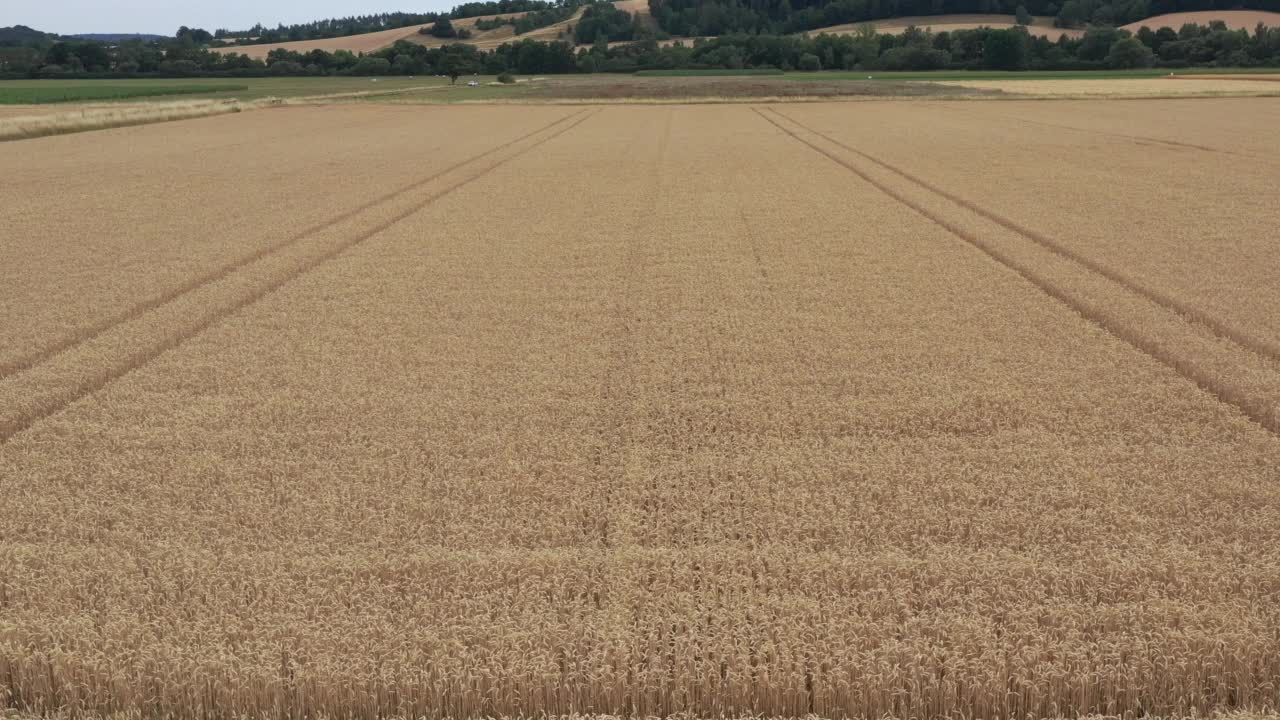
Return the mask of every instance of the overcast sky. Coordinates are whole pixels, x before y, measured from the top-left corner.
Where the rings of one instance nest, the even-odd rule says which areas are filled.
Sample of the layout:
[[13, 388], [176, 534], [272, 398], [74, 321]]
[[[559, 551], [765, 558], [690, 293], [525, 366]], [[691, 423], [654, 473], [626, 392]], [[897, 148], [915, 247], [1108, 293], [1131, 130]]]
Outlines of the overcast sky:
[[171, 35], [181, 26], [200, 27], [212, 32], [218, 28], [245, 29], [259, 22], [271, 26], [281, 23], [289, 24], [327, 18], [390, 11], [422, 12], [446, 10], [462, 0], [113, 0], [0, 0], [0, 26], [25, 25], [41, 31], [63, 34], [96, 33], [148, 33]]

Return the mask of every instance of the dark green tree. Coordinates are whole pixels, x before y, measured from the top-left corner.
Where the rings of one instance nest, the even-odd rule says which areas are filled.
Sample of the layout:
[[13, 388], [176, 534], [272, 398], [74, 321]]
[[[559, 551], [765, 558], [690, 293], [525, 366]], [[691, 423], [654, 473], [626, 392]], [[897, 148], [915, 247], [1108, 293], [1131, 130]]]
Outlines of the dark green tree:
[[458, 77], [464, 74], [474, 71], [469, 61], [460, 55], [455, 53], [447, 53], [442, 60], [439, 68], [442, 73], [450, 78], [451, 84], [455, 84]]
[[1122, 31], [1112, 27], [1092, 26], [1086, 31], [1077, 51], [1077, 56], [1082, 60], [1098, 62], [1105, 60], [1115, 42], [1128, 35], [1127, 31]]
[[1086, 7], [1078, 0], [1068, 0], [1061, 8], [1055, 19], [1055, 24], [1059, 27], [1073, 28], [1082, 26], [1087, 21], [1089, 16]]
[[1153, 52], [1138, 39], [1133, 37], [1119, 39], [1111, 47], [1106, 58], [1107, 67], [1118, 69], [1140, 68], [1149, 67], [1153, 61]]
[[1006, 70], [1021, 70], [1026, 68], [1028, 64], [1028, 56], [1029, 36], [1025, 30], [1019, 28], [1004, 30], [994, 30], [989, 32], [983, 45], [984, 60], [987, 67], [991, 69]]
[[440, 17], [432, 26], [429, 31], [430, 35], [440, 38], [454, 38], [457, 34], [451, 21], [448, 17]]
[[609, 41], [624, 41], [633, 39], [635, 28], [631, 14], [617, 9], [612, 3], [603, 2], [589, 5], [583, 13], [574, 29], [574, 38], [579, 45], [596, 42], [598, 37], [602, 35]]

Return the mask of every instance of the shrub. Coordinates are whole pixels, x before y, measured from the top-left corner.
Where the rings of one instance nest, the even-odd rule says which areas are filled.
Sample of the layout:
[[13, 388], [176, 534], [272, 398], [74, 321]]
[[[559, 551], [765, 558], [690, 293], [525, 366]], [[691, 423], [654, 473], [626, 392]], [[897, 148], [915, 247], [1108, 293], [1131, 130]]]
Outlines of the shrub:
[[811, 53], [805, 53], [800, 56], [798, 63], [798, 69], [806, 72], [818, 71], [822, 69], [821, 61], [817, 56]]
[[511, 84], [516, 82], [515, 77], [511, 73], [507, 72], [503, 72], [497, 76], [498, 82], [505, 84]]

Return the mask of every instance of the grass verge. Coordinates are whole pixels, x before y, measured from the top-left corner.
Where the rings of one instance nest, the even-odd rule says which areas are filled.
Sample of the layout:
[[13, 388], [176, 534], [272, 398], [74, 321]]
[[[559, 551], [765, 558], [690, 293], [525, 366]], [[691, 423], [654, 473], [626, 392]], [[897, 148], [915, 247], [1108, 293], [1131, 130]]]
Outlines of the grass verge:
[[67, 112], [0, 118], [0, 142], [180, 120], [245, 111], [281, 105], [319, 103], [337, 100], [349, 101], [387, 95], [429, 90], [432, 86], [420, 86], [376, 91], [347, 92], [287, 98], [269, 97], [245, 101], [233, 99], [217, 100], [200, 99], [183, 102], [162, 102], [112, 106], [106, 105]]
[[199, 84], [172, 85], [134, 84], [123, 85], [87, 82], [43, 85], [0, 85], [0, 104], [43, 104], [75, 102], [120, 100], [163, 96], [192, 95], [216, 92], [232, 92], [247, 91], [249, 87], [243, 84], [223, 84], [219, 85]]

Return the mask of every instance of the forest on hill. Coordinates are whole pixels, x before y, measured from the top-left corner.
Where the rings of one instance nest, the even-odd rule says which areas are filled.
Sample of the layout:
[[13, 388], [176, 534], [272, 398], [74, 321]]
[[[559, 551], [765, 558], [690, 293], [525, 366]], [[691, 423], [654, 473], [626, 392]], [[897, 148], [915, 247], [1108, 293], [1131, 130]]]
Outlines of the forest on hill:
[[689, 44], [662, 45], [654, 39], [611, 45], [603, 33], [591, 46], [579, 47], [560, 41], [515, 40], [486, 51], [462, 42], [435, 47], [404, 41], [366, 55], [315, 49], [302, 53], [281, 48], [272, 50], [265, 60], [214, 52], [179, 37], [162, 43], [133, 41], [110, 46], [86, 41], [60, 40], [41, 50], [33, 47], [0, 48], [0, 78], [149, 77], [230, 77], [340, 75], [376, 76], [385, 75], [553, 74], [682, 69], [880, 70], [1083, 70], [1208, 67], [1280, 67], [1280, 28], [1235, 31], [1217, 22], [1209, 26], [1189, 25], [1178, 28], [1142, 29], [1136, 33], [1108, 26], [1091, 27], [1078, 38], [1064, 37], [1056, 41], [1034, 36], [1021, 27], [1009, 29], [983, 28], [934, 33], [916, 27], [898, 34], [876, 33], [869, 25], [850, 35], [767, 35], [733, 34]]

